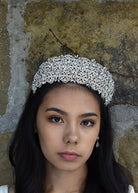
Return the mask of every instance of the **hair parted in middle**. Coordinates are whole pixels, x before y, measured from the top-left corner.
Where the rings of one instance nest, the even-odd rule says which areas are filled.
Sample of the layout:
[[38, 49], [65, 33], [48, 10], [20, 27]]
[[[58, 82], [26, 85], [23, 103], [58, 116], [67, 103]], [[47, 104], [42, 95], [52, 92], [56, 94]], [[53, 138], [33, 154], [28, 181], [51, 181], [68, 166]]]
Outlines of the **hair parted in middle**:
[[[36, 118], [39, 107], [43, 101], [46, 94], [51, 90], [55, 88], [61, 87], [67, 83], [63, 83], [55, 82], [52, 84], [47, 83], [38, 88], [35, 94], [31, 91], [26, 103], [13, 138], [10, 146], [9, 157], [12, 164], [15, 170], [15, 193], [45, 193], [46, 169], [45, 158], [40, 147], [40, 141], [39, 143], [38, 133], [34, 132], [36, 125]], [[98, 92], [93, 90], [89, 88], [84, 85], [78, 85], [87, 88], [97, 100], [100, 108], [101, 118], [99, 138], [100, 147], [98, 148], [94, 147], [93, 151], [87, 162], [88, 170], [88, 175], [85, 190], [87, 193], [91, 192], [89, 187], [93, 187], [93, 191], [96, 193], [123, 193], [127, 193], [128, 189], [129, 179], [125, 177], [125, 170], [115, 160], [112, 148], [113, 142], [113, 134], [108, 109], [105, 105], [103, 100]]]

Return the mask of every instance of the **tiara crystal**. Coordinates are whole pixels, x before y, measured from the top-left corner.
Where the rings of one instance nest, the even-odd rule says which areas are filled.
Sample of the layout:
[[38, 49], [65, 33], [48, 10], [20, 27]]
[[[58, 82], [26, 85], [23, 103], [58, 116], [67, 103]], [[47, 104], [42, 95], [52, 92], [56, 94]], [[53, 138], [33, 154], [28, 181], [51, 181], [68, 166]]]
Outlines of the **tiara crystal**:
[[68, 55], [63, 55], [59, 56], [50, 58], [45, 62], [42, 63], [39, 67], [39, 68], [34, 77], [32, 85], [32, 90], [35, 95], [37, 88], [39, 88], [44, 84], [49, 83], [51, 84], [55, 82], [61, 82], [66, 83], [71, 82], [84, 85], [98, 92], [104, 100], [105, 102], [105, 106], [109, 104], [112, 98], [114, 91], [114, 80], [112, 79], [112, 75], [107, 71], [106, 67], [104, 67], [95, 61], [95, 59], [90, 59], [83, 57]]

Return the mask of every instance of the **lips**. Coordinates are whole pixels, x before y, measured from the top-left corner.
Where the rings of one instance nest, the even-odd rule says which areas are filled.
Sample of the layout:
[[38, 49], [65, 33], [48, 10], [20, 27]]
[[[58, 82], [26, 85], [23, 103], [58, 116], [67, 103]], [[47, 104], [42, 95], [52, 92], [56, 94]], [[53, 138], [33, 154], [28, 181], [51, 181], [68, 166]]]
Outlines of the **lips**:
[[75, 152], [62, 152], [57, 154], [59, 155], [59, 156], [65, 160], [70, 161], [76, 160], [79, 156], [80, 158], [80, 155]]

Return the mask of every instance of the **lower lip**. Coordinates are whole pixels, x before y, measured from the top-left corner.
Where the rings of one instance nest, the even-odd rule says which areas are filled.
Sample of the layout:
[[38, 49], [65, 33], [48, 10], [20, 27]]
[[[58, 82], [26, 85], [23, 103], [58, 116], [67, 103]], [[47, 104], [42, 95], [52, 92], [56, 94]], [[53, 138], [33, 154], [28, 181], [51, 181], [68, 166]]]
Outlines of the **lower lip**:
[[60, 156], [61, 157], [66, 160], [71, 161], [75, 160], [80, 156], [73, 154], [59, 154]]

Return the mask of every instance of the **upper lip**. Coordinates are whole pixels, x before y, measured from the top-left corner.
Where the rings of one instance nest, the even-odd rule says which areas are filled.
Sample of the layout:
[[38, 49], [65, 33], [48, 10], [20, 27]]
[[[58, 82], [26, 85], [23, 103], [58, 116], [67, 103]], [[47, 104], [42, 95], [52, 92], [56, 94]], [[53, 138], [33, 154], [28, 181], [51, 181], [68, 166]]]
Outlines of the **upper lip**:
[[77, 153], [72, 151], [63, 151], [65, 152], [61, 152], [57, 154], [63, 154], [74, 155], [79, 156], [81, 155]]

